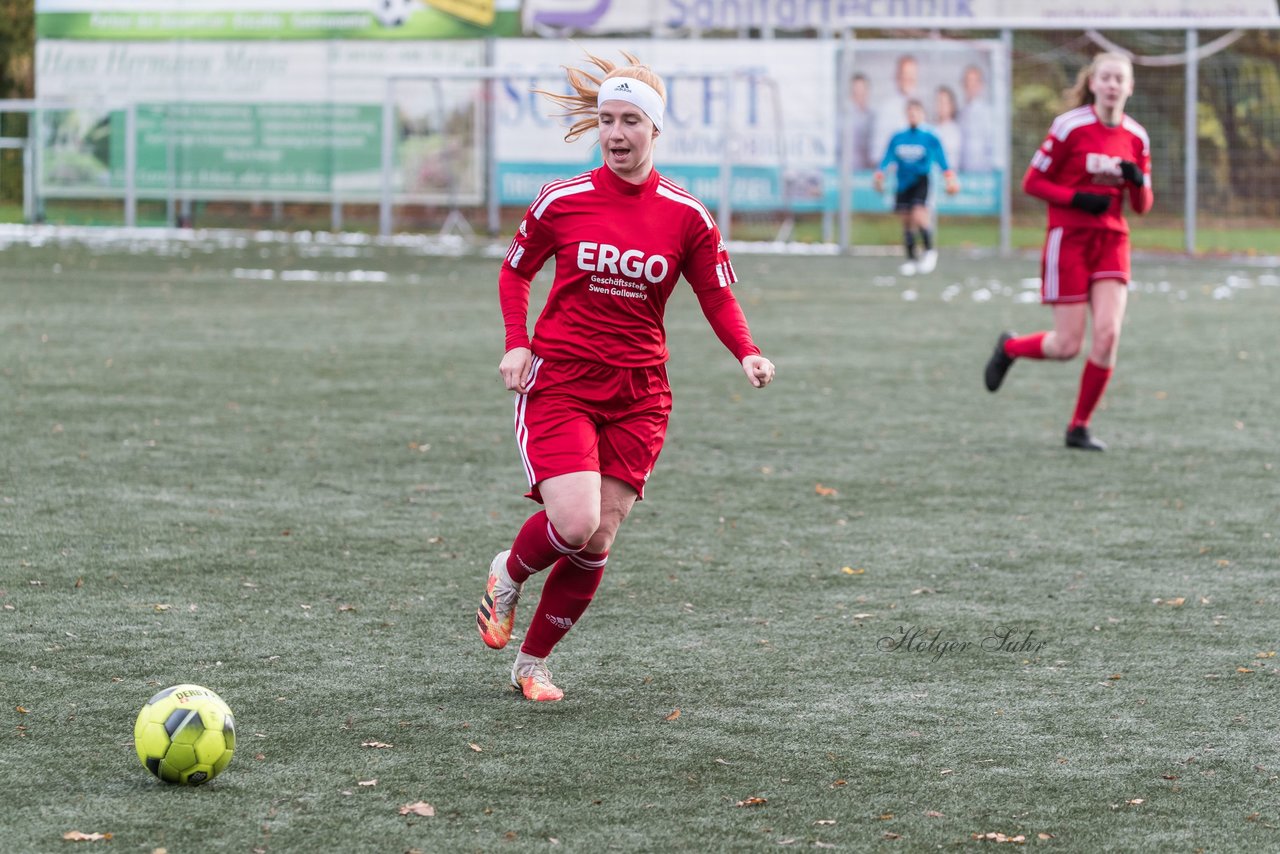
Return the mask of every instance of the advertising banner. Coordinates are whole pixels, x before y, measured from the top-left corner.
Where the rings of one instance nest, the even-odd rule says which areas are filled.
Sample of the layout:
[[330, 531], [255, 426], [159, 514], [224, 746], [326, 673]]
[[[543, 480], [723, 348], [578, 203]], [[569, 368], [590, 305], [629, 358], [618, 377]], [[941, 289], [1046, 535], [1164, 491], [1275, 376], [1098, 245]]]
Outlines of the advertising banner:
[[[872, 189], [872, 175], [892, 134], [906, 126], [905, 99], [920, 96], [945, 145], [952, 146], [962, 189], [956, 196], [939, 195], [934, 202], [941, 213], [985, 215], [999, 212], [1005, 122], [1004, 59], [1000, 42], [858, 41], [849, 61], [854, 87], [838, 79], [835, 41], [752, 41], [748, 52], [738, 40], [702, 41], [693, 55], [687, 41], [673, 39], [624, 44], [614, 40], [578, 40], [571, 45], [541, 40], [499, 40], [494, 63], [513, 72], [501, 81], [497, 94], [498, 193], [502, 205], [530, 202], [543, 184], [601, 164], [594, 133], [568, 144], [562, 139], [570, 123], [556, 116], [557, 106], [532, 90], [566, 91], [563, 64], [583, 65], [586, 51], [620, 63], [619, 49], [628, 49], [665, 77], [668, 87], [667, 125], [654, 153], [658, 169], [714, 207], [721, 194], [721, 163], [730, 163], [730, 197], [733, 210], [822, 211], [838, 208], [841, 133], [848, 135], [859, 154], [851, 163], [853, 181], [852, 210], [865, 212], [893, 210], [893, 185], [881, 194]], [[948, 90], [953, 108], [945, 113], [943, 88]], [[899, 58], [911, 58], [899, 74]], [[967, 120], [968, 136], [956, 135]], [[874, 110], [880, 117], [872, 138]]]
[[1131, 0], [1121, 3], [1110, 0], [651, 0], [524, 0], [523, 9], [524, 28], [529, 33], [631, 34], [676, 35], [692, 32], [762, 30], [808, 30], [829, 31], [851, 28], [929, 28], [941, 26], [969, 28], [1036, 27], [1053, 28], [1067, 23], [1075, 27], [1102, 27], [1128, 21], [1150, 30], [1153, 21], [1160, 21], [1162, 28], [1231, 27], [1280, 20], [1276, 0]]
[[933, 192], [933, 201], [941, 213], [998, 214], [1002, 173], [1006, 168], [1004, 139], [1008, 121], [1004, 47], [997, 41], [859, 40], [850, 47], [846, 63], [849, 71], [837, 111], [843, 118], [847, 160], [854, 179], [853, 210], [892, 209], [894, 184], [891, 172], [884, 193], [874, 192], [871, 175], [886, 161], [890, 137], [907, 126], [906, 104], [917, 100], [924, 108], [927, 129], [938, 137], [948, 166], [959, 174], [961, 189], [955, 197]]
[[565, 91], [564, 65], [585, 65], [585, 52], [623, 63], [619, 50], [628, 49], [666, 78], [668, 103], [665, 128], [655, 153], [658, 169], [713, 205], [720, 194], [720, 166], [726, 155], [732, 166], [731, 199], [735, 210], [774, 209], [793, 203], [796, 209], [817, 209], [823, 204], [823, 172], [834, 166], [836, 127], [833, 109], [836, 81], [834, 45], [830, 42], [754, 41], [749, 52], [737, 41], [702, 41], [694, 52], [684, 40], [648, 40], [634, 45], [611, 41], [500, 40], [494, 65], [511, 69], [511, 76], [502, 81], [497, 97], [499, 197], [504, 204], [523, 204], [532, 199], [544, 182], [600, 165], [600, 154], [592, 133], [569, 145], [563, 139], [569, 123], [555, 117], [558, 107], [533, 89]]
[[[334, 193], [351, 200], [376, 200], [381, 188], [382, 118], [388, 74], [423, 74], [433, 68], [458, 70], [483, 65], [483, 43], [442, 41], [372, 46], [366, 42], [192, 43], [66, 41], [40, 40], [36, 53], [37, 98], [66, 108], [49, 110], [40, 177], [43, 193], [52, 196], [95, 196], [124, 189], [126, 101], [136, 106], [137, 189], [141, 197], [161, 197], [174, 191], [210, 198], [329, 196]], [[483, 107], [473, 83], [440, 81], [433, 84], [408, 81], [394, 89], [393, 190], [401, 200], [477, 202], [483, 197]]]
[[187, 39], [210, 40], [349, 39], [400, 40], [477, 38], [520, 35], [519, 0], [35, 0], [37, 38], [125, 41]]

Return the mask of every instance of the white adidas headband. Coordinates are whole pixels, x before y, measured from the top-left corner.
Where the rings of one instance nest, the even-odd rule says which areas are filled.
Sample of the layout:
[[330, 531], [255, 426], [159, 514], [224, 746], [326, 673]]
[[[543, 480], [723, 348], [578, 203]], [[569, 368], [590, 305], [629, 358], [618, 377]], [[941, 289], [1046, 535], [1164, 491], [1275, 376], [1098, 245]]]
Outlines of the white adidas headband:
[[662, 98], [655, 89], [642, 81], [634, 78], [620, 76], [605, 80], [600, 87], [597, 100], [598, 107], [610, 100], [620, 100], [634, 105], [647, 115], [659, 131], [663, 131], [663, 121], [665, 108]]

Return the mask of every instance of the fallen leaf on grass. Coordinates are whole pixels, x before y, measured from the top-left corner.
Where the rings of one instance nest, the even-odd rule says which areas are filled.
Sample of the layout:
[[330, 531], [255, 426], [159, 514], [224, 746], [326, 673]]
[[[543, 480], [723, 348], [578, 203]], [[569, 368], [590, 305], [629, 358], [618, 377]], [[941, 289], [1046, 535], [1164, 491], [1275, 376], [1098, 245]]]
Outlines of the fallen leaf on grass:
[[818, 482], [815, 486], [815, 493], [820, 496], [828, 497], [838, 495], [838, 490], [834, 488], [825, 486]]
[[1186, 597], [1177, 597], [1175, 598], [1166, 600], [1161, 598], [1156, 598], [1152, 600], [1152, 604], [1173, 607], [1180, 607], [1184, 605], [1186, 601]]
[[679, 708], [675, 708], [673, 711], [664, 718], [664, 721], [674, 721], [678, 719], [681, 715], [681, 711]]
[[362, 747], [383, 749], [386, 748], [393, 748], [392, 744], [371, 740], [360, 743]]
[[1025, 844], [1026, 839], [1025, 835], [1020, 834], [1011, 836], [998, 832], [988, 832], [984, 834], [976, 833], [971, 835], [971, 838], [976, 841], [982, 841], [1000, 843]]
[[879, 816], [879, 819], [883, 821], [893, 820], [896, 816], [892, 813], [884, 813]]
[[483, 751], [481, 747], [475, 743], [469, 743], [468, 745], [470, 749], [478, 753]]
[[836, 788], [843, 787], [847, 785], [847, 780], [843, 779], [836, 779], [831, 785], [832, 788]]
[[25, 714], [30, 713], [28, 709], [21, 705], [16, 705], [15, 710], [20, 714]]
[[847, 575], [861, 575], [866, 573], [865, 568], [856, 568], [845, 566], [841, 568], [841, 572]]
[[817, 820], [813, 823], [816, 825], [823, 826], [835, 825], [837, 821], [833, 820]]
[[435, 814], [435, 808], [430, 804], [423, 801], [419, 801], [411, 804], [402, 805], [399, 809], [399, 815], [416, 815], [426, 817], [433, 817]]
[[928, 810], [924, 812], [925, 817], [936, 818], [945, 818], [945, 814], [935, 810]]
[[377, 778], [363, 781], [358, 781], [357, 785], [363, 787], [373, 787], [377, 785], [378, 781]]
[[108, 840], [112, 839], [112, 833], [85, 833], [73, 830], [62, 834], [63, 840], [80, 842], [85, 841], [91, 841]]
[[736, 807], [758, 806], [767, 803], [767, 799], [762, 797], [752, 796], [736, 802]]
[[1037, 834], [1037, 838], [1041, 840], [1049, 840], [1055, 838], [1054, 835], [1045, 832], [1041, 832]]
[[893, 832], [885, 832], [881, 837], [887, 840], [897, 840], [902, 838], [901, 834]]
[[1127, 805], [1135, 806], [1143, 804], [1145, 801], [1145, 799], [1139, 798], [1136, 798], [1125, 801]]

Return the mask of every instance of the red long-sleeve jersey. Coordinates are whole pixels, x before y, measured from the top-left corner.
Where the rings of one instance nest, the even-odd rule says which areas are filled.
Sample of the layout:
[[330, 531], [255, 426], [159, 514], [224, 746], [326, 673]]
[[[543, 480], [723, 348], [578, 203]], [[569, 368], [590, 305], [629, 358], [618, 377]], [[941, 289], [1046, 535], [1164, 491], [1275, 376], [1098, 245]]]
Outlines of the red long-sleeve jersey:
[[[499, 297], [506, 327], [506, 349], [527, 346], [541, 358], [593, 361], [619, 367], [638, 367], [662, 364], [668, 357], [663, 319], [666, 304], [681, 274], [690, 283], [714, 332], [738, 360], [761, 352], [753, 343], [745, 317], [729, 286], [737, 280], [718, 228], [702, 203], [654, 170], [645, 184], [635, 185], [618, 178], [606, 165], [573, 178], [547, 184], [530, 206], [507, 253], [499, 275]], [[555, 256], [555, 276], [546, 302], [529, 339], [527, 317], [532, 279], [550, 257]]]
[[[1048, 224], [1051, 229], [1059, 226], [1107, 229], [1128, 234], [1129, 228], [1123, 213], [1123, 199], [1127, 185], [1130, 206], [1135, 213], [1143, 214], [1150, 210], [1154, 201], [1150, 177], [1150, 147], [1148, 134], [1139, 123], [1126, 115], [1117, 126], [1108, 126], [1101, 121], [1092, 105], [1085, 105], [1058, 116], [1051, 125], [1047, 137], [1033, 157], [1023, 181], [1024, 192], [1048, 202]], [[1069, 206], [1076, 191], [1112, 196], [1111, 208], [1098, 216]], [[1135, 162], [1145, 178], [1142, 186], [1127, 184], [1120, 171], [1121, 160]]]

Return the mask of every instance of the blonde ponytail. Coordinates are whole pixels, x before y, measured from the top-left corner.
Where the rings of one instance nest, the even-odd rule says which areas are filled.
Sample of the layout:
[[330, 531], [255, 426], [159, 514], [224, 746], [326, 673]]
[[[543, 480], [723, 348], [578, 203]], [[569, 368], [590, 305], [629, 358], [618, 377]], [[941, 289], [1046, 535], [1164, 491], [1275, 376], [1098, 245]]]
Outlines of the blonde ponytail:
[[616, 77], [628, 77], [645, 83], [657, 91], [666, 104], [665, 84], [659, 75], [629, 52], [620, 51], [629, 64], [623, 66], [587, 52], [586, 59], [600, 71], [600, 75], [576, 67], [564, 66], [568, 83], [575, 92], [567, 94], [538, 89], [532, 90], [546, 97], [565, 110], [558, 115], [569, 117], [580, 117], [570, 127], [564, 138], [567, 142], [572, 142], [598, 126], [598, 111], [597, 98], [601, 84], [606, 80]]

